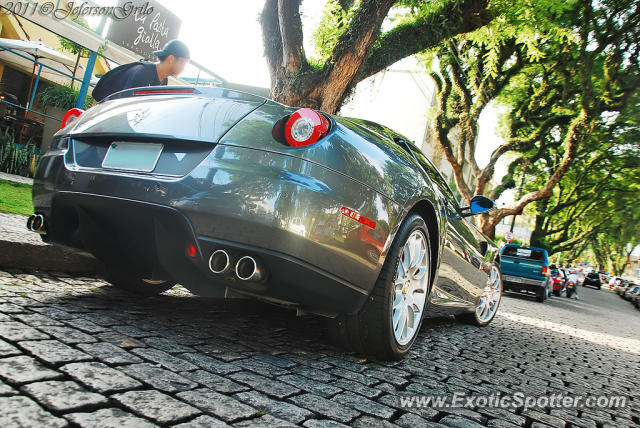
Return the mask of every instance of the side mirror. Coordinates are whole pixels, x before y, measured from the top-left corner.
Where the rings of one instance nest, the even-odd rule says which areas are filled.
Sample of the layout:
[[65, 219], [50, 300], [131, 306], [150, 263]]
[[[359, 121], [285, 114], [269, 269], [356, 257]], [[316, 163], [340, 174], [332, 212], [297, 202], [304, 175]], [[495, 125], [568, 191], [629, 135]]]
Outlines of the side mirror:
[[464, 214], [467, 216], [479, 214], [486, 212], [490, 210], [495, 206], [494, 202], [490, 199], [484, 196], [480, 195], [476, 195], [471, 199], [469, 207], [465, 207], [463, 210], [468, 212]]

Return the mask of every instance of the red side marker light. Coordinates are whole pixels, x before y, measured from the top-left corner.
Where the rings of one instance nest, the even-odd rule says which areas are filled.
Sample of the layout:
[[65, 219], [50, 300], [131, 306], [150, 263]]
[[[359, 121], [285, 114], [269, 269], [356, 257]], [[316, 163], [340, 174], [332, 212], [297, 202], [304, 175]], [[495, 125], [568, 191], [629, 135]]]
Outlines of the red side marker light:
[[329, 127], [329, 121], [324, 115], [309, 108], [303, 108], [296, 111], [290, 116], [285, 125], [284, 135], [287, 142], [290, 146], [297, 147], [307, 146], [316, 142], [327, 134]]
[[373, 220], [361, 215], [356, 211], [346, 207], [342, 205], [341, 209], [341, 213], [346, 216], [355, 220], [375, 230], [376, 224]]
[[77, 108], [72, 108], [65, 113], [61, 122], [61, 129], [65, 128], [66, 126], [79, 118], [84, 112], [84, 110]]
[[187, 247], [187, 255], [192, 258], [194, 258], [197, 256], [197, 252], [196, 248], [194, 244], [190, 243]]

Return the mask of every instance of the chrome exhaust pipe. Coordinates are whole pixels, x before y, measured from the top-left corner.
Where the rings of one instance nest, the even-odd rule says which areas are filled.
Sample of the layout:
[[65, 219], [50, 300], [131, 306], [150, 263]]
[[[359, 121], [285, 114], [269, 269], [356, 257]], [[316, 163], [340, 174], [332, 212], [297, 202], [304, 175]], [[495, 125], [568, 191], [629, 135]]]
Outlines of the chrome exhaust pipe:
[[250, 256], [244, 256], [237, 261], [235, 268], [236, 275], [240, 280], [247, 281], [258, 282], [265, 278], [266, 271], [260, 262], [254, 258]]
[[44, 216], [41, 214], [33, 214], [28, 218], [27, 223], [27, 228], [31, 231], [41, 234], [45, 235], [47, 233], [46, 226], [46, 222]]
[[223, 274], [229, 271], [231, 267], [231, 258], [228, 252], [222, 249], [218, 249], [212, 253], [209, 259], [209, 269], [215, 274]]

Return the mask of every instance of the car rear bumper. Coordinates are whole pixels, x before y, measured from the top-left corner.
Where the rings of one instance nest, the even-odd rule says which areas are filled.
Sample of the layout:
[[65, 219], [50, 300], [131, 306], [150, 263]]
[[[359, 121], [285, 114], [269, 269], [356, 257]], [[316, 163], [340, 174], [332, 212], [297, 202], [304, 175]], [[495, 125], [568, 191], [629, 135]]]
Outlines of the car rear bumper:
[[531, 292], [536, 293], [544, 289], [547, 285], [547, 280], [537, 280], [529, 278], [513, 276], [514, 275], [503, 275], [503, 288], [510, 291]]
[[[47, 219], [47, 241], [87, 250], [104, 262], [145, 278], [168, 276], [199, 295], [220, 296], [235, 291], [294, 305], [313, 312], [351, 313], [359, 309], [374, 285], [392, 239], [391, 228], [401, 219], [402, 209], [387, 198], [361, 184], [330, 169], [294, 157], [251, 149], [217, 145], [201, 164], [184, 177], [172, 179], [71, 167], [64, 160], [64, 154], [49, 154], [41, 160], [34, 186], [34, 208]], [[250, 255], [261, 261], [268, 271], [267, 279], [257, 283], [242, 281], [232, 275], [216, 275], [209, 270], [209, 257], [216, 249], [223, 249], [235, 257]], [[351, 233], [364, 226], [341, 212], [343, 205], [356, 210], [375, 222], [382, 252], [373, 260], [369, 240], [361, 233]], [[191, 242], [197, 247], [197, 257], [189, 257], [185, 249]]]

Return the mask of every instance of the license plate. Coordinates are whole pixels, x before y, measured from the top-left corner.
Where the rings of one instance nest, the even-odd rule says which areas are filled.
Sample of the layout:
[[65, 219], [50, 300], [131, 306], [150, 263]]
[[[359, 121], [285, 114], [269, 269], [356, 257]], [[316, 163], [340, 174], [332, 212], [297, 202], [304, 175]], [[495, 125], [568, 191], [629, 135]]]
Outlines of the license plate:
[[507, 276], [505, 276], [505, 280], [506, 280], [510, 282], [518, 283], [522, 283], [523, 281], [523, 279], [519, 277]]
[[109, 148], [102, 163], [103, 168], [115, 169], [129, 171], [150, 172], [154, 170], [163, 149], [163, 144], [151, 143], [113, 142]]

